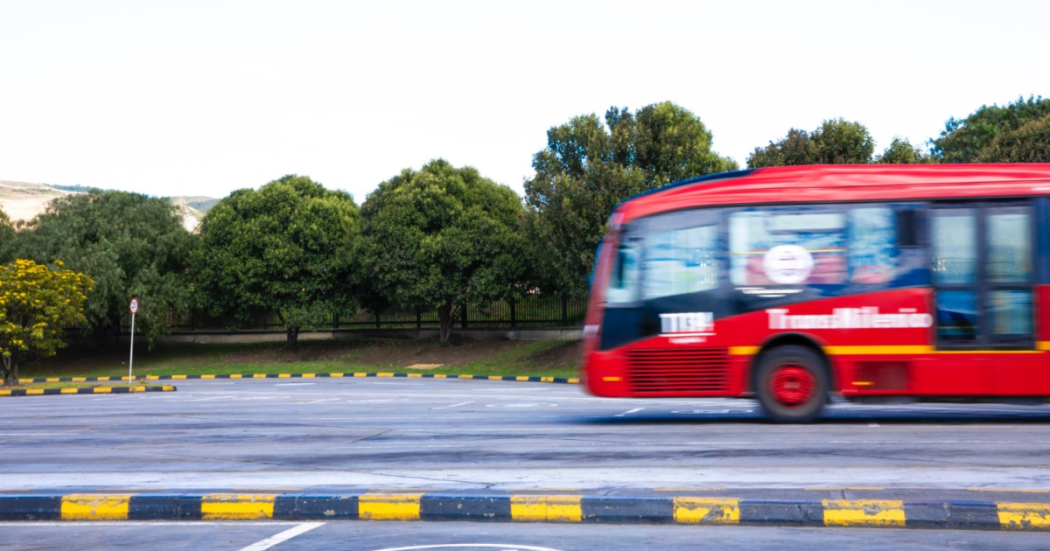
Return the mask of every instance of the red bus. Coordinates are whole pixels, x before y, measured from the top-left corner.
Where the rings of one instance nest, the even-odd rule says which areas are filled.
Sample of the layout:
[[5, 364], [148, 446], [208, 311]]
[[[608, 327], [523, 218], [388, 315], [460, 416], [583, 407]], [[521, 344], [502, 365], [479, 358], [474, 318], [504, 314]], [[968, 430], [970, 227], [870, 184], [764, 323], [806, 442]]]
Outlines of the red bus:
[[582, 381], [591, 394], [608, 397], [755, 397], [768, 417], [779, 422], [807, 422], [818, 416], [833, 393], [860, 402], [904, 396], [942, 401], [1050, 397], [1050, 164], [997, 165], [829, 166], [780, 167], [718, 174], [681, 182], [626, 200], [614, 210], [596, 264], [586, 320]]

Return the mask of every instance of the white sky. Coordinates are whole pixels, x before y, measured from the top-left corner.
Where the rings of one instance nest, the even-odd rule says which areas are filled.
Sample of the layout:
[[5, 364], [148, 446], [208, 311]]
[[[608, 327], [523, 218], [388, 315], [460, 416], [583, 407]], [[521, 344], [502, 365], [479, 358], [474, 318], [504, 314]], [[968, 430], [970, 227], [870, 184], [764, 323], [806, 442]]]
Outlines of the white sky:
[[698, 114], [715, 136], [714, 149], [744, 164], [751, 150], [785, 135], [790, 126], [811, 130], [826, 118], [843, 117], [867, 125], [882, 150], [896, 134], [920, 145], [940, 131], [948, 117], [964, 117], [983, 104], [1008, 103], [1021, 96], [1050, 95], [1047, 33], [1050, 1], [995, 1], [636, 1], [323, 2], [317, 1], [94, 1], [0, 0], [0, 179], [124, 189], [156, 195], [224, 195], [237, 188], [256, 187], [290, 172], [308, 175], [327, 186], [351, 191], [359, 203], [383, 179], [437, 157], [478, 168], [481, 173], [522, 193], [522, 179], [531, 175], [532, 156], [546, 145], [546, 130], [582, 113], [602, 114], [612, 105], [636, 108], [668, 99]]

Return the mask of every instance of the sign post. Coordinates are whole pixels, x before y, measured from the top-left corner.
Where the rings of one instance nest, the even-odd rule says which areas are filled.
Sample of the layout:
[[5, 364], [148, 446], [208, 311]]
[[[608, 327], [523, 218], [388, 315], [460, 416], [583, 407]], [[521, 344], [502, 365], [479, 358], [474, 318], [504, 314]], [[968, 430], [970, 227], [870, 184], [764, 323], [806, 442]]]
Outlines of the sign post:
[[129, 382], [133, 381], [132, 368], [133, 363], [134, 335], [135, 317], [139, 306], [137, 298], [133, 297], [130, 303], [129, 308], [132, 316], [131, 321], [130, 346], [129, 361], [129, 374], [128, 378]]

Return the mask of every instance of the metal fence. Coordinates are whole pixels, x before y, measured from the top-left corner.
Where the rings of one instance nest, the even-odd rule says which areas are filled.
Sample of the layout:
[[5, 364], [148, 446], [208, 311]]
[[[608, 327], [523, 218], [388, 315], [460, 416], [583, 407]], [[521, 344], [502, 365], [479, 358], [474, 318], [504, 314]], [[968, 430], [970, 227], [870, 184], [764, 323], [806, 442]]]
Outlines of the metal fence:
[[[531, 296], [517, 301], [497, 301], [482, 307], [469, 306], [461, 309], [454, 324], [454, 328], [474, 328], [563, 327], [582, 325], [586, 309], [586, 299], [563, 296]], [[331, 316], [320, 330], [339, 329], [427, 329], [440, 327], [437, 311], [395, 309], [379, 312], [372, 312], [364, 309], [344, 315]], [[193, 313], [186, 319], [171, 324], [174, 332], [219, 332], [226, 331], [235, 324], [220, 318], [214, 318], [198, 313]], [[276, 314], [269, 314], [236, 325], [239, 330], [279, 330], [284, 327]]]

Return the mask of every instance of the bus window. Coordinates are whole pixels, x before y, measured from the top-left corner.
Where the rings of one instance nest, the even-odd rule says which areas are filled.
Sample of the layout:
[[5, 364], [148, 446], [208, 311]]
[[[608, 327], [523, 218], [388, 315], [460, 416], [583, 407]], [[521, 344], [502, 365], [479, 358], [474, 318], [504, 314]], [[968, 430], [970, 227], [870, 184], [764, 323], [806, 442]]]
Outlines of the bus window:
[[987, 235], [986, 239], [987, 253], [987, 280], [991, 287], [988, 291], [989, 331], [997, 337], [1030, 335], [1033, 330], [1033, 312], [1031, 284], [1033, 280], [1032, 237], [1033, 215], [1031, 206], [1026, 205], [996, 206], [987, 208]]
[[971, 284], [976, 282], [978, 247], [976, 210], [969, 208], [934, 209], [932, 224], [932, 264], [931, 268], [934, 284]]
[[846, 217], [841, 211], [819, 207], [772, 207], [735, 212], [729, 219], [730, 275], [732, 283], [738, 286], [840, 284], [846, 281]]
[[631, 303], [636, 301], [637, 280], [639, 268], [637, 260], [638, 250], [637, 245], [630, 240], [625, 239], [626, 242], [620, 244], [616, 253], [608, 287], [606, 293], [606, 304], [615, 304]]
[[643, 291], [645, 299], [651, 299], [710, 290], [718, 287], [717, 252], [718, 227], [714, 225], [680, 229], [654, 234], [648, 237], [646, 245], [646, 253], [643, 269]]
[[883, 284], [892, 280], [895, 263], [895, 242], [897, 235], [894, 219], [894, 210], [888, 207], [862, 207], [851, 209], [849, 215], [849, 235], [847, 251], [851, 282], [863, 284]]

